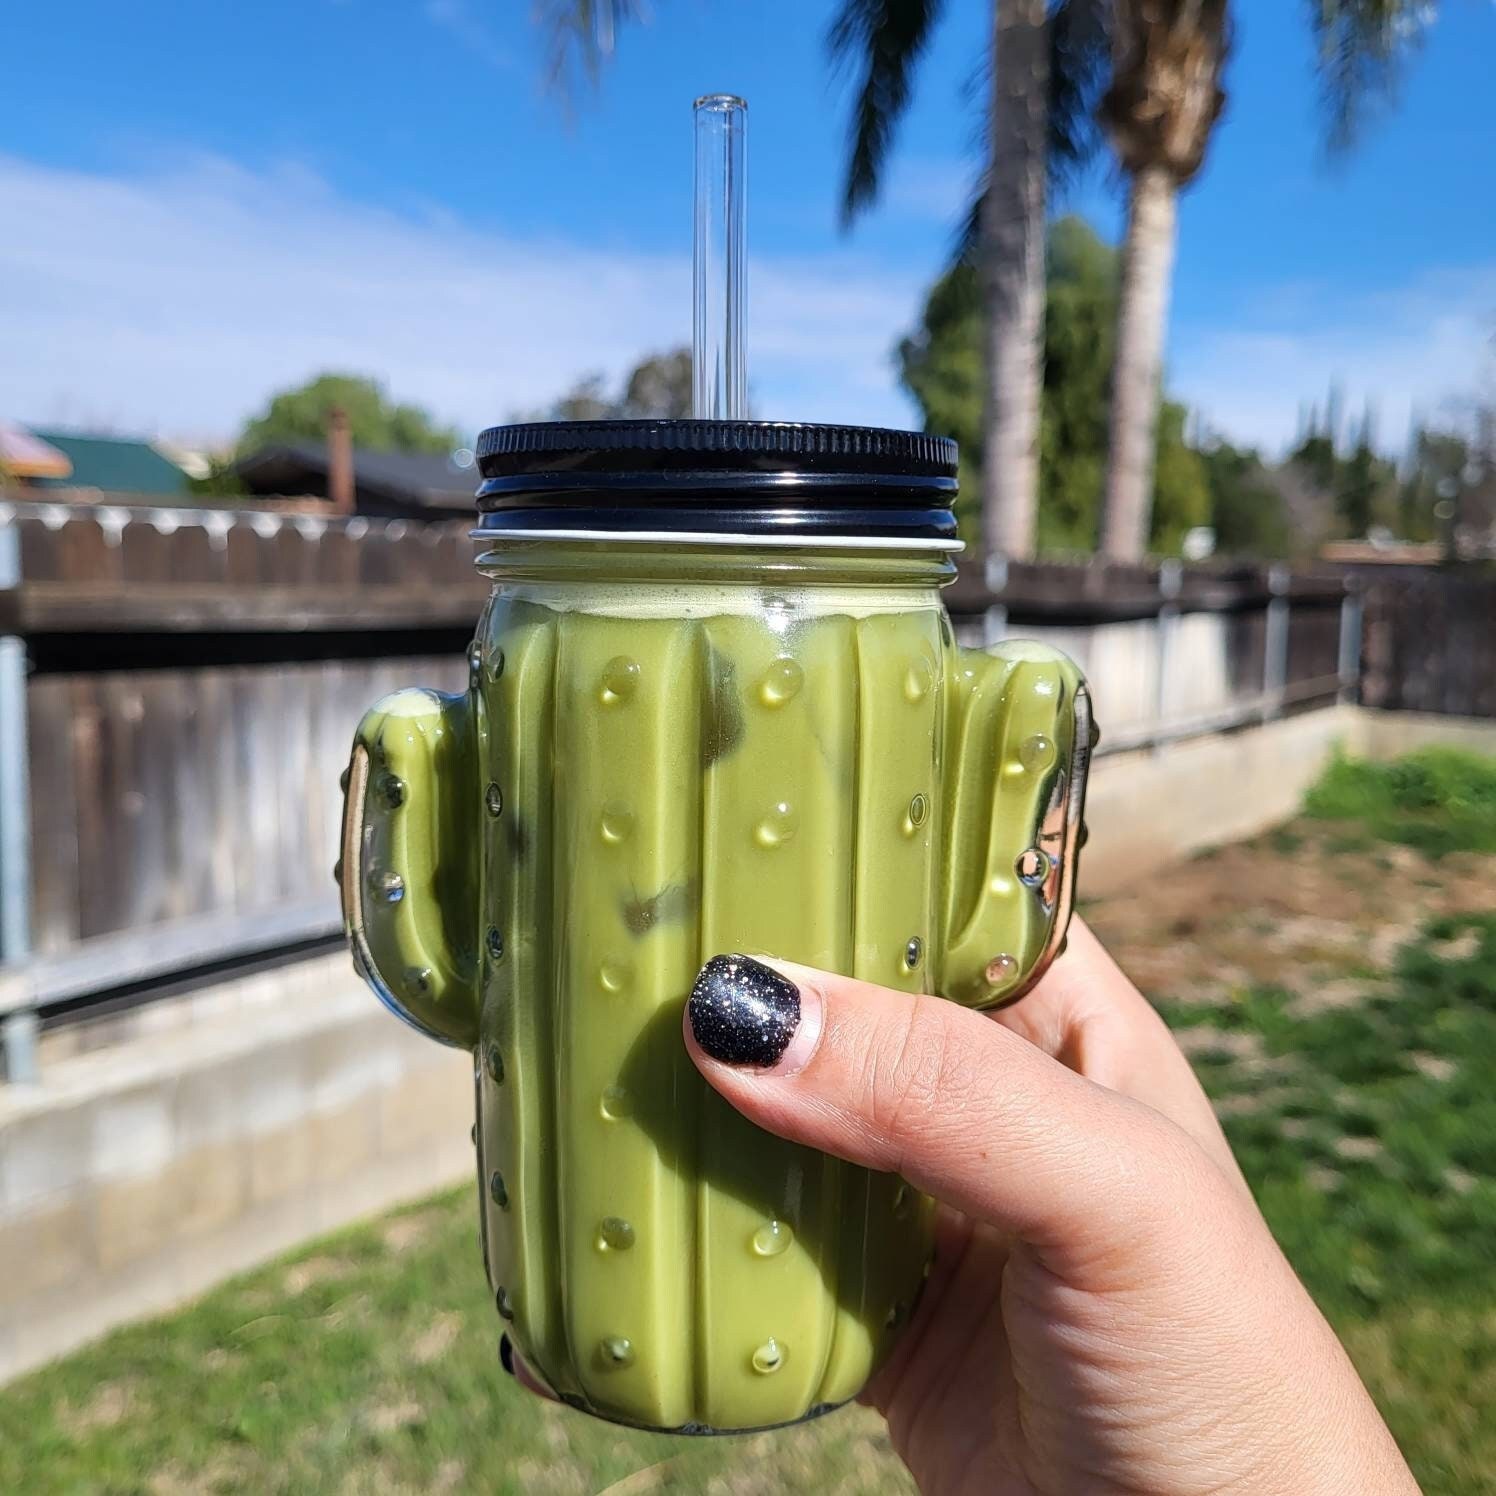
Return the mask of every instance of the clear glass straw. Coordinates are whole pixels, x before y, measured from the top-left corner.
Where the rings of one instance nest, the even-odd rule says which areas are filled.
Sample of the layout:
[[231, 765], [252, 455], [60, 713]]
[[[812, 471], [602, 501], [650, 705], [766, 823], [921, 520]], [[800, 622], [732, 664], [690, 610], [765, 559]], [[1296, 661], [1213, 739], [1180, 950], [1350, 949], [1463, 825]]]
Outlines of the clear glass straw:
[[717, 94], [698, 98], [694, 105], [695, 142], [693, 292], [693, 415], [699, 419], [747, 419], [747, 394], [743, 325], [746, 240], [745, 219], [747, 102], [733, 95]]

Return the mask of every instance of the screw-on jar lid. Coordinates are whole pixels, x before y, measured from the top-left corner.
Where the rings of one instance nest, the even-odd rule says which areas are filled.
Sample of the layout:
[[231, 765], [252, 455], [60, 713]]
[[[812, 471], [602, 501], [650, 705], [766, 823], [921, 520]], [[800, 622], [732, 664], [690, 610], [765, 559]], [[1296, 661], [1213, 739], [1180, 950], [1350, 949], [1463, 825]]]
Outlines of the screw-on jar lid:
[[522, 538], [654, 539], [879, 547], [958, 549], [952, 505], [956, 494], [957, 445], [948, 438], [870, 427], [753, 421], [623, 420], [520, 424], [487, 429], [478, 443], [480, 531], [484, 536]]

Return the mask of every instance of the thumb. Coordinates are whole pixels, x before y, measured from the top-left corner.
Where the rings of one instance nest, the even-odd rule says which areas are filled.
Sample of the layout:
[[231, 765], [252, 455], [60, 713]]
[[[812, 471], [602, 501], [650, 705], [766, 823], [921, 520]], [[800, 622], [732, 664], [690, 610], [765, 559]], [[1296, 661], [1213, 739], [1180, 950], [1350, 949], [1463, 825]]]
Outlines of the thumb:
[[915, 1187], [1044, 1251], [1088, 1256], [1135, 1236], [1145, 1223], [1189, 1196], [1179, 1185], [1202, 1172], [1203, 1157], [1181, 1130], [1148, 1107], [1088, 1081], [990, 1018], [942, 999], [906, 994], [780, 961], [771, 966], [743, 956], [717, 956], [705, 965], [685, 1009], [688, 1048], [708, 1081], [740, 1112], [772, 1133], [879, 1171], [899, 1173]]

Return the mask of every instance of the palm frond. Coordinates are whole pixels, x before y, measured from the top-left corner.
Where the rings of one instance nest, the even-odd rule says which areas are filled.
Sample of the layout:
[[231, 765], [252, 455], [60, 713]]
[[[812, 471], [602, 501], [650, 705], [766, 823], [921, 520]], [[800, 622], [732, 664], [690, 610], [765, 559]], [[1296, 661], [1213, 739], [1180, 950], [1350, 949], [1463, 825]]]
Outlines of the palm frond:
[[1437, 5], [1428, 0], [1309, 0], [1311, 26], [1317, 47], [1321, 92], [1327, 130], [1326, 141], [1332, 153], [1345, 151], [1353, 145], [1370, 114], [1395, 100], [1404, 65], [1437, 14]]
[[1107, 0], [1061, 0], [1050, 13], [1050, 87], [1048, 111], [1048, 170], [1051, 189], [1067, 186], [1090, 163], [1102, 140], [1096, 110], [1105, 85], [1110, 51], [1109, 24], [1111, 7]]
[[548, 84], [569, 100], [580, 78], [594, 86], [598, 83], [602, 65], [613, 55], [619, 30], [630, 21], [648, 21], [648, 11], [644, 0], [535, 0], [534, 19], [546, 36]]
[[1098, 110], [1122, 169], [1131, 175], [1151, 166], [1166, 170], [1178, 187], [1191, 180], [1203, 164], [1213, 131], [1227, 101], [1222, 78], [1235, 39], [1228, 0], [1117, 0], [1113, 10], [1111, 81]]
[[858, 77], [857, 97], [848, 133], [848, 157], [841, 207], [842, 226], [848, 226], [876, 197], [883, 167], [899, 122], [909, 102], [914, 72], [941, 12], [945, 0], [846, 0], [827, 32], [826, 46], [834, 66], [855, 72]]

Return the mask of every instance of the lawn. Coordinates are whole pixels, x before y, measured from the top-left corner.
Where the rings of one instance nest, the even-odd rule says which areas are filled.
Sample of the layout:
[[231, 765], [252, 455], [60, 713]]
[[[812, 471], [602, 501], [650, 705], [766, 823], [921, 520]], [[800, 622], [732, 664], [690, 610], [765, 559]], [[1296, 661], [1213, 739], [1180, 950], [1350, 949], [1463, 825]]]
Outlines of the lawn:
[[[1482, 1492], [1496, 1463], [1496, 869], [1496, 764], [1437, 752], [1386, 767], [1334, 764], [1296, 821], [1252, 843], [1222, 849], [1127, 895], [1093, 903], [1085, 911], [1176, 1028], [1218, 1106], [1274, 1230], [1347, 1343], [1429, 1493]], [[472, 1198], [465, 1189], [336, 1236], [225, 1286], [178, 1314], [120, 1332], [0, 1392], [0, 1490], [35, 1492], [318, 1491], [653, 1492], [905, 1491], [910, 1486], [873, 1414], [852, 1409], [784, 1434], [704, 1441], [632, 1434], [529, 1399], [497, 1367], [497, 1327], [479, 1269]]]

